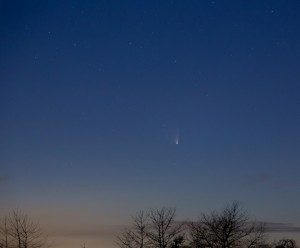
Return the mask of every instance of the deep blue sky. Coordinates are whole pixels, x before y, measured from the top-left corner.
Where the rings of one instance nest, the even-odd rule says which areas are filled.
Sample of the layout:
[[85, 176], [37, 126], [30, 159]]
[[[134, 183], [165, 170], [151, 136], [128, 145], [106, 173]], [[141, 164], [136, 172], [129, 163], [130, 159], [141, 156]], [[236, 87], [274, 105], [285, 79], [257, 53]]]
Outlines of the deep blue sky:
[[[177, 206], [179, 218], [194, 218], [203, 210], [217, 208], [227, 201], [240, 200], [255, 217], [269, 221], [290, 222], [300, 226], [300, 151], [300, 0], [212, 1], [105, 1], [93, 0], [15, 1], [1, 0], [0, 5], [0, 116], [0, 166], [0, 195], [5, 209], [19, 208], [45, 212], [50, 208], [60, 214], [71, 211], [77, 214], [87, 212], [105, 223], [121, 223], [137, 210], [150, 207]], [[179, 145], [174, 143], [179, 136]]]

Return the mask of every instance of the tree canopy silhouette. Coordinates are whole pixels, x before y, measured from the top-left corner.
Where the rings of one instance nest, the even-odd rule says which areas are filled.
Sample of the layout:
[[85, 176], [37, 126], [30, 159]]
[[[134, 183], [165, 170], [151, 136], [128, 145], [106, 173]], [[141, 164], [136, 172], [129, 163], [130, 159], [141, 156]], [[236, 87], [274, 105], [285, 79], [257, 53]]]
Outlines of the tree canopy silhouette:
[[219, 212], [214, 211], [209, 214], [202, 214], [198, 221], [191, 224], [190, 227], [192, 242], [192, 246], [195, 248], [245, 248], [254, 248], [259, 247], [264, 244], [264, 226], [259, 223], [252, 222], [245, 211], [240, 206], [236, 201], [230, 205], [227, 205], [224, 209]]
[[122, 248], [150, 248], [148, 247], [161, 248], [182, 247], [184, 240], [184, 235], [182, 235], [183, 228], [183, 224], [175, 222], [175, 214], [176, 210], [172, 208], [163, 208], [159, 209], [152, 209], [147, 212], [140, 211], [136, 216], [132, 217], [132, 225], [130, 229], [125, 230], [122, 234], [117, 237], [117, 244]]
[[46, 244], [46, 237], [41, 230], [37, 222], [34, 222], [29, 216], [18, 211], [13, 211], [10, 215], [6, 216], [3, 220], [0, 229], [0, 247], [3, 248], [43, 248]]

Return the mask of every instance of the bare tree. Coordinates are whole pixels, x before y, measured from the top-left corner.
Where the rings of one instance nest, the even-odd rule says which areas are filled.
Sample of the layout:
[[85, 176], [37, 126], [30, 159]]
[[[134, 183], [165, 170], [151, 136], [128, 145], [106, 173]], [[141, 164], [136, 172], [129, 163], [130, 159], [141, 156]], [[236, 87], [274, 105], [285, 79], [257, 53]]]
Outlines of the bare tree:
[[39, 227], [37, 223], [32, 220], [25, 214], [23, 214], [18, 211], [13, 211], [9, 216], [4, 218], [2, 225], [1, 230], [0, 244], [2, 248], [39, 248], [43, 247], [46, 243], [46, 238]]
[[133, 216], [132, 228], [125, 230], [122, 234], [117, 237], [117, 243], [120, 248], [172, 248], [184, 247], [185, 240], [185, 236], [182, 232], [183, 228], [183, 224], [175, 222], [175, 209], [169, 208], [164, 208], [160, 209], [153, 209], [148, 212], [140, 211], [134, 218]]
[[9, 242], [10, 244], [9, 239], [10, 239], [8, 225], [8, 221], [6, 216], [5, 215], [3, 222], [1, 223], [0, 230], [0, 248], [9, 248]]
[[[183, 229], [183, 223], [175, 223], [175, 214], [176, 210], [172, 208], [163, 208], [159, 209], [153, 209], [149, 211], [150, 227], [147, 233], [149, 240], [153, 247], [158, 248], [168, 248], [174, 245], [175, 239], [179, 237], [182, 233]], [[182, 239], [180, 242], [182, 243]]]
[[117, 244], [122, 248], [144, 248], [149, 247], [149, 242], [147, 238], [148, 217], [146, 213], [143, 211], [139, 211], [136, 216], [132, 217], [132, 228], [127, 230], [119, 236], [117, 238]]
[[221, 212], [213, 212], [209, 215], [203, 214], [202, 215], [198, 222], [192, 223], [190, 227], [192, 242], [192, 246], [196, 248], [204, 248], [208, 247], [213, 248], [252, 248], [260, 247], [264, 242], [264, 228], [262, 224], [252, 222], [251, 223], [247, 214], [236, 201], [230, 205], [226, 206]]

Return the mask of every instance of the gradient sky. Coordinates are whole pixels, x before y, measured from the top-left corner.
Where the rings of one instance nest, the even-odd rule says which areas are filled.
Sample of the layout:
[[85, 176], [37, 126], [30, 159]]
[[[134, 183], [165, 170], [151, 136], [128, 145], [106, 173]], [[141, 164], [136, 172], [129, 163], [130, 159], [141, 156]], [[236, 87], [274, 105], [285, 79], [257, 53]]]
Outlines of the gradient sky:
[[127, 223], [130, 215], [141, 209], [166, 206], [177, 207], [178, 219], [194, 219], [200, 212], [221, 207], [224, 203], [239, 200], [255, 218], [272, 222], [285, 222], [300, 226], [300, 69], [300, 0], [209, 1], [191, 0], [112, 1], [86, 0], [16, 1], [0, 0], [0, 184], [1, 208], [4, 212], [17, 208], [30, 212], [52, 227], [85, 227], [89, 230], [98, 225], [107, 227]]

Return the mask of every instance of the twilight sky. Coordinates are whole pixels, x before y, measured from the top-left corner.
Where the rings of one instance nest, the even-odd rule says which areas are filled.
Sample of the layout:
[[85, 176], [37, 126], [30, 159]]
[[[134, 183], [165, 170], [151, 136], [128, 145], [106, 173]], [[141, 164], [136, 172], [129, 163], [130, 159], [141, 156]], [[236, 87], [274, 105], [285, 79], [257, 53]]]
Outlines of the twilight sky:
[[227, 202], [238, 199], [255, 218], [272, 222], [285, 222], [300, 226], [300, 70], [300, 0], [209, 1], [191, 0], [112, 1], [86, 0], [19, 1], [0, 0], [0, 186], [1, 208], [4, 212], [18, 208], [38, 216], [43, 223], [54, 228], [79, 226], [91, 231], [96, 226], [111, 226], [127, 224], [130, 215], [141, 209], [166, 206], [176, 207], [178, 219], [194, 219], [200, 212], [220, 207]]

